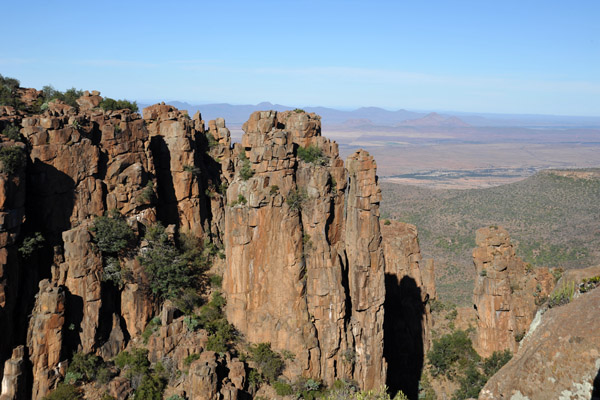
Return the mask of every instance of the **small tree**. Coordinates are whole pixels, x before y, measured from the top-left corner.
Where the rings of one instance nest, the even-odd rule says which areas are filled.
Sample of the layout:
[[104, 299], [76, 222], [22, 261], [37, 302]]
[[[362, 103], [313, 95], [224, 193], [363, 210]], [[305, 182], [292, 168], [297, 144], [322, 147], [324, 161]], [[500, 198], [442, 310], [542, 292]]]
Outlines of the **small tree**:
[[271, 349], [271, 343], [260, 343], [258, 344], [254, 344], [249, 347], [250, 357], [256, 363], [257, 367], [266, 380], [271, 383], [275, 382], [277, 378], [282, 372], [285, 365], [281, 355]]
[[129, 226], [121, 214], [116, 210], [112, 210], [104, 215], [96, 217], [93, 225], [89, 230], [95, 234], [93, 240], [96, 244], [102, 253], [115, 255], [126, 249], [135, 237], [133, 231]]
[[7, 146], [0, 148], [0, 156], [1, 168], [0, 172], [9, 174], [10, 175], [14, 174], [20, 169], [24, 168], [26, 164], [26, 157], [24, 149], [18, 146]]
[[298, 190], [293, 190], [289, 192], [286, 202], [291, 209], [298, 211], [302, 208], [303, 203], [307, 200], [308, 196], [305, 189], [300, 189]]
[[117, 110], [128, 109], [133, 112], [137, 112], [139, 110], [138, 106], [136, 102], [131, 102], [127, 100], [117, 100], [107, 97], [100, 103], [100, 107], [105, 111], [112, 110]]
[[186, 288], [193, 287], [200, 281], [199, 276], [202, 271], [208, 267], [211, 250], [191, 238], [180, 241], [181, 251], [177, 246], [175, 242], [170, 239], [164, 227], [159, 223], [148, 228], [145, 236], [148, 246], [142, 249], [138, 259], [143, 266], [148, 276], [151, 291], [156, 295], [164, 299], [178, 299]]

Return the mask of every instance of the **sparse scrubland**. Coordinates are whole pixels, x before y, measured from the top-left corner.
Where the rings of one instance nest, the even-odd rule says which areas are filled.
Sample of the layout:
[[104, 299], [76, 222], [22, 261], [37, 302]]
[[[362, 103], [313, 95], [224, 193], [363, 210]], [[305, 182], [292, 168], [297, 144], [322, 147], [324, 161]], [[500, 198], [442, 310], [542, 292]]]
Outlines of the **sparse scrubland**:
[[566, 269], [585, 267], [600, 263], [600, 179], [562, 176], [548, 172], [543, 172], [519, 182], [486, 189], [458, 190], [436, 190], [382, 183], [383, 200], [381, 206], [383, 216], [415, 224], [419, 231], [421, 250], [424, 256], [434, 258], [436, 262], [436, 278], [441, 298], [460, 304], [468, 304], [472, 293], [474, 274], [471, 253], [475, 245], [475, 231], [480, 227], [498, 225], [507, 229], [515, 243], [518, 255], [535, 266], [562, 267]]

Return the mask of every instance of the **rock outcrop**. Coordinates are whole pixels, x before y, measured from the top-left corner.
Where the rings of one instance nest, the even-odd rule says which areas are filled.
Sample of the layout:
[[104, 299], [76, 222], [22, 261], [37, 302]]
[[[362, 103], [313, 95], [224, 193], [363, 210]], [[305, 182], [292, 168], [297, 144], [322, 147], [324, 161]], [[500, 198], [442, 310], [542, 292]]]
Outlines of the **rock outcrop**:
[[[56, 100], [43, 104], [40, 90], [19, 90], [25, 107], [44, 110], [36, 114], [6, 106], [0, 107], [0, 128], [14, 125], [19, 133], [10, 139], [2, 135], [0, 147], [20, 148], [24, 163], [0, 171], [0, 359], [2, 399], [43, 398], [63, 380], [74, 353], [92, 354], [106, 361], [123, 351], [145, 346], [150, 362], [186, 371], [185, 376], [171, 379], [166, 392], [199, 399], [239, 399], [249, 395], [248, 363], [235, 357], [235, 352], [209, 352], [209, 331], [192, 328], [172, 303], [162, 304], [149, 290], [148, 274], [136, 256], [145, 252], [144, 232], [158, 221], [166, 226], [171, 237], [189, 235], [213, 254], [212, 274], [223, 274], [222, 289], [227, 300], [225, 315], [249, 343], [270, 342], [273, 349], [288, 354], [284, 375], [290, 382], [306, 377], [331, 385], [338, 379], [352, 380], [366, 390], [386, 384], [387, 364], [396, 353], [385, 354], [385, 307], [407, 307], [405, 314], [411, 316], [410, 346], [419, 341], [419, 355], [428, 345], [431, 322], [426, 300], [435, 296], [433, 264], [422, 263], [413, 227], [386, 243], [385, 258], [379, 222], [380, 193], [374, 160], [366, 151], [357, 151], [344, 162], [340, 159], [337, 144], [321, 136], [320, 116], [299, 112], [256, 112], [244, 126], [243, 143], [233, 145], [223, 118], [205, 123], [199, 113], [190, 118], [186, 112], [162, 103], [145, 108], [142, 116], [129, 110], [105, 110], [100, 92], [86, 92], [72, 105]], [[95, 243], [94, 219], [111, 213], [120, 216], [134, 232], [126, 250], [108, 256]], [[91, 399], [102, 390], [120, 399], [132, 395], [138, 384], [111, 365], [109, 381], [100, 389], [90, 383], [82, 386]], [[393, 305], [386, 296], [386, 273], [397, 281], [396, 291], [405, 299]], [[118, 265], [121, 281], [111, 281], [106, 274]], [[199, 285], [203, 296], [210, 294], [206, 273]], [[414, 282], [403, 292], [402, 282], [408, 278]]]
[[26, 360], [25, 347], [21, 345], [17, 347], [13, 350], [12, 357], [5, 362], [4, 371], [0, 392], [0, 400], [19, 400], [27, 397], [26, 390]]
[[387, 384], [394, 391], [401, 390], [412, 399], [418, 397], [418, 385], [424, 363], [424, 356], [430, 347], [433, 322], [429, 301], [436, 299], [436, 292], [433, 260], [423, 260], [420, 251], [417, 230], [414, 225], [393, 221], [382, 225], [383, 247], [385, 258], [385, 277], [386, 283], [384, 355], [388, 361], [390, 370], [395, 373], [388, 375]]
[[475, 282], [473, 301], [477, 316], [477, 326], [474, 346], [482, 357], [488, 357], [495, 351], [509, 350], [514, 353], [518, 347], [518, 342], [526, 333], [538, 307], [539, 300], [547, 297], [554, 287], [554, 278], [547, 268], [533, 268], [522, 261], [516, 254], [507, 231], [500, 227], [480, 228], [476, 233], [476, 243], [478, 247], [473, 252], [473, 259], [477, 275]]
[[569, 304], [547, 310], [541, 317], [541, 321], [523, 341], [517, 353], [505, 366], [488, 381], [479, 396], [479, 400], [506, 399], [590, 399], [595, 400], [600, 398], [600, 319], [597, 314], [600, 304], [600, 289], [596, 289], [575, 299]]
[[[296, 362], [288, 367], [287, 373], [290, 379], [304, 376], [323, 379], [328, 385], [338, 378], [356, 379], [362, 387], [377, 387], [385, 381], [385, 364], [382, 345], [383, 333], [384, 265], [378, 219], [380, 194], [375, 175], [374, 160], [364, 152], [358, 152], [349, 158], [346, 171], [338, 155], [337, 145], [320, 136], [320, 119], [313, 114], [271, 111], [254, 113], [246, 124], [241, 147], [236, 148], [236, 171], [227, 191], [224, 238], [227, 260], [223, 286], [228, 299], [227, 317], [251, 342], [269, 342], [276, 350], [288, 350], [295, 354]], [[299, 147], [320, 149], [314, 160], [304, 160], [296, 154]], [[348, 204], [345, 219], [343, 207], [347, 199]], [[346, 192], [347, 175], [350, 182]]]

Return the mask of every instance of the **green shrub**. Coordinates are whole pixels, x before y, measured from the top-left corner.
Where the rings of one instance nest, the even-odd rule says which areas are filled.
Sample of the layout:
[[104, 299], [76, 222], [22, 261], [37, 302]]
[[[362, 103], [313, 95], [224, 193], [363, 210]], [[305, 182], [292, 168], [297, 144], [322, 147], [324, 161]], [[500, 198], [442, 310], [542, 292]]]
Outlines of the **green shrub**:
[[18, 146], [5, 146], [0, 149], [0, 161], [2, 165], [0, 172], [9, 174], [10, 175], [15, 173], [26, 166], [26, 155], [24, 149]]
[[134, 112], [138, 112], [138, 107], [136, 102], [131, 102], [127, 100], [116, 100], [108, 97], [103, 99], [99, 106], [106, 111], [110, 111], [128, 109]]
[[525, 337], [526, 333], [524, 330], [520, 330], [522, 331], [517, 331], [514, 336], [517, 343], [521, 342], [524, 337]]
[[144, 375], [148, 373], [150, 369], [150, 363], [147, 358], [148, 354], [148, 349], [136, 348], [130, 352], [126, 351], [119, 353], [115, 359], [115, 365], [120, 369], [126, 371], [125, 375], [128, 379], [135, 375]]
[[237, 200], [236, 200], [231, 203], [230, 202], [230, 207], [234, 207], [238, 205], [243, 205], [247, 204], [247, 199], [241, 194], [239, 194]]
[[433, 376], [443, 375], [452, 379], [458, 370], [464, 370], [469, 363], [478, 362], [480, 358], [473, 348], [471, 340], [465, 331], [460, 330], [443, 336], [439, 340], [434, 340], [432, 349], [428, 352], [427, 357], [431, 366], [431, 372]]
[[17, 91], [20, 87], [20, 82], [16, 79], [8, 77], [3, 77], [0, 73], [0, 106], [11, 106], [18, 110], [23, 109], [24, 106], [19, 97]]
[[142, 334], [143, 344], [147, 344], [149, 340], [153, 333], [154, 333], [160, 328], [161, 324], [160, 317], [156, 316], [148, 323], [144, 330]]
[[122, 289], [124, 284], [123, 271], [121, 267], [120, 261], [117, 257], [109, 256], [105, 259], [102, 275], [102, 282], [112, 282], [117, 288]]
[[487, 270], [483, 269], [482, 269], [479, 274], [482, 277], [486, 277], [487, 275]]
[[458, 313], [457, 309], [455, 308], [453, 308], [449, 310], [445, 317], [446, 320], [452, 321], [456, 320]]
[[200, 274], [208, 267], [209, 258], [204, 252], [204, 248], [195, 238], [184, 236], [179, 242], [179, 248], [169, 237], [164, 227], [159, 223], [148, 228], [145, 236], [148, 246], [142, 250], [138, 258], [148, 277], [150, 289], [156, 295], [161, 298], [178, 299], [187, 288], [194, 288], [200, 283]]
[[148, 181], [148, 182], [137, 199], [139, 203], [151, 203], [154, 198], [155, 193], [154, 190], [154, 184], [152, 181]]
[[18, 127], [14, 125], [9, 125], [2, 131], [2, 135], [6, 136], [9, 139], [15, 141], [22, 141], [22, 137], [20, 133], [19, 127]]
[[269, 382], [275, 382], [277, 378], [281, 373], [284, 367], [284, 362], [281, 355], [271, 349], [271, 343], [260, 343], [256, 344], [250, 345], [249, 350], [251, 360], [254, 361], [258, 369], [264, 378]]
[[45, 240], [40, 232], [35, 232], [33, 235], [29, 236], [24, 239], [22, 245], [18, 248], [19, 252], [22, 256], [26, 258], [31, 256], [34, 252], [42, 248]]
[[213, 288], [221, 288], [222, 284], [223, 277], [220, 275], [215, 274], [211, 275], [209, 279], [210, 283], [210, 286]]
[[207, 132], [206, 135], [208, 146], [209, 149], [213, 149], [214, 147], [218, 146], [218, 142], [212, 134]]
[[250, 368], [248, 374], [248, 386], [250, 393], [255, 392], [258, 388], [265, 380], [261, 373], [257, 370], [253, 368]]
[[185, 316], [184, 319], [184, 324], [186, 325], [187, 329], [189, 332], [193, 332], [200, 328], [201, 324], [199, 320], [196, 316]]
[[285, 349], [281, 351], [281, 354], [285, 360], [289, 360], [293, 361], [295, 358], [295, 354], [290, 351], [286, 349]]
[[[387, 392], [387, 387], [383, 386], [376, 390], [370, 390], [356, 391], [350, 386], [346, 387], [331, 389], [325, 398], [328, 400], [392, 400], [390, 396]], [[393, 399], [394, 400], [409, 400], [400, 390]]]
[[290, 384], [283, 382], [279, 381], [275, 381], [272, 385], [276, 392], [278, 396], [286, 396], [294, 394], [294, 390]]
[[306, 148], [302, 147], [298, 147], [297, 152], [298, 158], [307, 163], [311, 163], [319, 165], [323, 165], [326, 161], [324, 157], [321, 149], [314, 145], [310, 145]]
[[117, 210], [113, 210], [107, 213], [103, 216], [96, 216], [94, 223], [90, 230], [94, 235], [93, 241], [102, 253], [114, 255], [118, 254], [128, 247], [135, 237], [133, 231], [129, 226], [123, 216]]
[[551, 272], [555, 280], [555, 282], [558, 282], [562, 276], [563, 272], [563, 269], [561, 268], [555, 268], [551, 270]]
[[197, 289], [193, 288], [184, 288], [177, 298], [173, 299], [174, 305], [181, 311], [185, 314], [190, 314], [193, 312], [194, 308], [201, 304], [202, 300], [201, 296], [198, 293]]
[[75, 353], [67, 368], [67, 375], [70, 375], [72, 382], [66, 379], [67, 383], [74, 383], [80, 380], [85, 382], [89, 382], [95, 380], [99, 368], [104, 365], [102, 361], [99, 357], [92, 354], [86, 354], [81, 352], [79, 353]]
[[286, 202], [291, 209], [297, 211], [301, 210], [304, 203], [308, 198], [307, 193], [305, 189], [300, 189], [298, 190], [291, 190], [288, 195]]
[[388, 219], [387, 218], [384, 222], [384, 225], [388, 226], [391, 225], [391, 221]]
[[507, 349], [503, 351], [496, 351], [488, 358], [484, 359], [483, 364], [483, 372], [486, 377], [489, 378], [499, 371], [501, 367], [505, 365], [512, 357], [511, 351]]
[[74, 386], [69, 384], [59, 383], [56, 389], [43, 398], [43, 400], [78, 400], [83, 399], [83, 395], [78, 388]]
[[293, 111], [296, 113], [305, 113], [305, 110], [299, 108], [295, 108]]
[[185, 165], [183, 169], [186, 172], [190, 173], [195, 177], [197, 177], [201, 175], [201, 170], [200, 168], [193, 165]]
[[154, 373], [150, 374], [144, 375], [142, 379], [140, 384], [135, 391], [134, 396], [134, 400], [162, 400], [163, 396], [162, 395], [166, 386], [165, 379]]
[[191, 365], [191, 363], [192, 363], [200, 358], [200, 354], [194, 353], [193, 353], [184, 358], [184, 365], [187, 366]]
[[76, 101], [78, 99], [83, 95], [83, 91], [75, 88], [74, 87], [63, 92], [56, 90], [52, 85], [47, 85], [42, 88], [42, 93], [43, 103], [46, 104], [54, 100], [59, 100], [77, 109], [80, 108]]
[[454, 400], [463, 400], [469, 398], [477, 398], [481, 390], [487, 381], [487, 378], [473, 365], [469, 365], [464, 372], [464, 375], [460, 376], [458, 380], [460, 386], [454, 393], [451, 399]]
[[246, 157], [245, 152], [241, 152], [239, 157], [242, 162], [242, 166], [240, 169], [240, 176], [242, 180], [246, 181], [251, 178], [254, 174], [254, 172], [252, 169], [251, 165], [250, 160]]
[[278, 185], [271, 185], [270, 190], [270, 194], [273, 195], [277, 194], [279, 190], [279, 189]]
[[585, 293], [599, 286], [600, 286], [600, 276], [596, 276], [594, 277], [588, 278], [584, 278], [580, 284], [579, 285], [578, 289], [580, 293]]
[[560, 289], [555, 291], [550, 297], [548, 304], [548, 307], [551, 308], [567, 304], [571, 301], [574, 295], [575, 291], [575, 286], [574, 282], [570, 282], [563, 285]]

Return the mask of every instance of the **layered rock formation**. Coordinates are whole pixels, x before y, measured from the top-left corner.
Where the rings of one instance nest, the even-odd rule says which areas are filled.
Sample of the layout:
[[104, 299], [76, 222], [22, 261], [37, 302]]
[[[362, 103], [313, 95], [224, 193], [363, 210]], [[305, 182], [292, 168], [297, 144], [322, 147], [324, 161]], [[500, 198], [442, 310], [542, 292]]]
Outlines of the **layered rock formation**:
[[[328, 385], [338, 379], [355, 380], [361, 388], [377, 388], [386, 382], [387, 363], [396, 353], [384, 353], [385, 307], [408, 308], [411, 343], [417, 343], [419, 355], [428, 346], [431, 322], [426, 300], [435, 295], [431, 265], [421, 261], [414, 228], [401, 226], [384, 248], [379, 223], [380, 192], [373, 158], [362, 150], [341, 161], [336, 143], [321, 137], [320, 117], [302, 112], [260, 112], [250, 115], [241, 144], [232, 145], [224, 120], [209, 121], [207, 130], [199, 112], [193, 116], [162, 103], [144, 109], [143, 117], [128, 110], [107, 111], [97, 108], [103, 100], [99, 92], [87, 92], [77, 101], [78, 109], [56, 100], [42, 114], [33, 115], [7, 107], [0, 108], [0, 128], [16, 125], [26, 145], [2, 137], [1, 146], [22, 147], [28, 164], [0, 174], [0, 356], [3, 399], [24, 398], [41, 399], [64, 378], [68, 362], [76, 352], [94, 354], [108, 361], [127, 348], [147, 347], [151, 363], [163, 362], [187, 373], [183, 379], [170, 381], [167, 392], [199, 399], [236, 399], [248, 395], [248, 365], [227, 352], [220, 355], [207, 350], [207, 331], [191, 331], [170, 303], [161, 304], [148, 290], [148, 276], [136, 256], [145, 245], [141, 239], [146, 229], [160, 220], [173, 235], [188, 234], [213, 247], [224, 248], [224, 261], [215, 256], [212, 272], [223, 272], [223, 290], [227, 300], [226, 315], [247, 342], [269, 342], [274, 350], [293, 352], [293, 360], [286, 361], [286, 379], [312, 378]], [[135, 234], [130, 248], [109, 260], [94, 243], [94, 219], [109, 212], [120, 214]], [[135, 388], [126, 376], [115, 376], [104, 389], [119, 399], [131, 395]], [[109, 263], [118, 263], [124, 273], [121, 284], [111, 283], [105, 276]], [[142, 334], [160, 309], [161, 323], [153, 335]], [[42, 92], [22, 90], [27, 105], [38, 103]], [[386, 289], [385, 275], [395, 278], [397, 284]], [[413, 281], [409, 288], [402, 287], [406, 278]], [[182, 360], [198, 354], [188, 365]]]
[[517, 353], [503, 368], [488, 381], [479, 396], [479, 400], [506, 399], [590, 399], [595, 400], [600, 398], [600, 320], [597, 316], [597, 311], [600, 307], [600, 289], [594, 289], [589, 293], [574, 299], [570, 304], [550, 309], [543, 314], [541, 321], [524, 340]]
[[480, 228], [476, 233], [476, 243], [478, 247], [473, 252], [473, 259], [477, 275], [475, 282], [473, 301], [477, 316], [477, 328], [474, 346], [482, 357], [489, 357], [493, 352], [507, 349], [514, 353], [518, 347], [518, 342], [526, 333], [538, 307], [536, 301], [547, 297], [554, 287], [554, 278], [547, 268], [533, 268], [522, 261], [516, 254], [507, 231], [501, 227]]
[[[383, 334], [384, 268], [378, 220], [379, 189], [376, 181], [374, 160], [364, 152], [358, 152], [349, 158], [346, 171], [338, 155], [337, 145], [320, 136], [320, 119], [313, 114], [289, 112], [256, 112], [245, 125], [242, 146], [237, 148], [236, 173], [227, 190], [227, 204], [225, 219], [225, 243], [227, 262], [223, 285], [228, 298], [227, 317], [251, 342], [269, 342], [276, 350], [288, 350], [295, 354], [297, 362], [286, 371], [291, 379], [301, 375], [322, 379], [329, 384], [338, 378], [356, 379], [362, 387], [375, 387], [385, 382], [385, 366], [382, 343]], [[323, 153], [314, 160], [308, 163], [297, 157], [298, 146], [303, 148], [316, 147]], [[346, 193], [347, 175], [350, 185]], [[344, 218], [344, 203], [348, 204]], [[252, 176], [246, 176], [250, 167]]]

